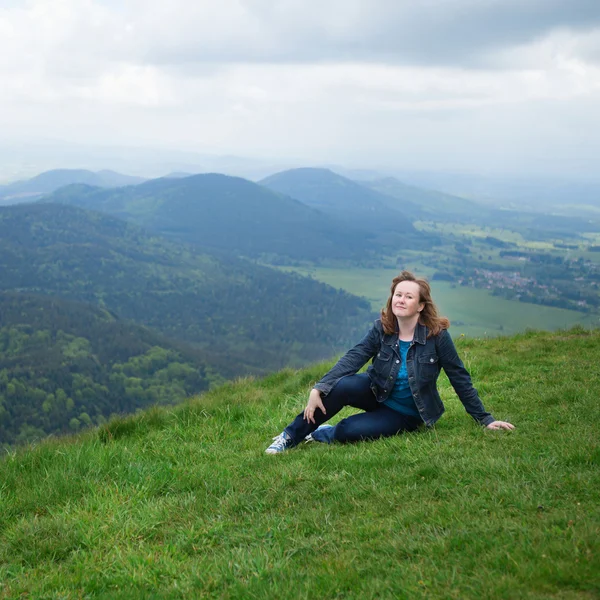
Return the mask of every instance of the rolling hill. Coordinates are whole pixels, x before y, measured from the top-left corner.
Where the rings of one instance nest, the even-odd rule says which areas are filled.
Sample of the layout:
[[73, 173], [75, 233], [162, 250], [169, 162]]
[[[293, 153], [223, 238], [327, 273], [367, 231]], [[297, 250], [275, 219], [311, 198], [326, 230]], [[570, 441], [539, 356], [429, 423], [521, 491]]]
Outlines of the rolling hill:
[[266, 258], [281, 262], [287, 260], [353, 259], [360, 260], [373, 253], [371, 236], [355, 228], [346, 227], [337, 219], [307, 206], [299, 201], [243, 179], [217, 174], [203, 174], [182, 178], [161, 178], [138, 185], [109, 190], [102, 190], [80, 185], [62, 188], [45, 200], [68, 204], [103, 212], [132, 221], [153, 232], [214, 251], [227, 252], [245, 256]]
[[434, 190], [429, 190], [406, 184], [392, 177], [370, 181], [360, 182], [364, 186], [381, 193], [383, 201], [393, 208], [401, 207], [407, 202], [419, 206], [424, 213], [422, 218], [435, 218], [446, 215], [459, 216], [468, 219], [475, 216], [482, 217], [489, 213], [488, 207], [476, 202]]
[[400, 233], [414, 233], [411, 222], [420, 216], [422, 212], [420, 207], [411, 201], [399, 202], [390, 211], [390, 199], [379, 192], [335, 173], [327, 169], [315, 168], [299, 168], [278, 173], [261, 180], [260, 184], [270, 189], [286, 194], [326, 213], [341, 216], [349, 222], [360, 223], [364, 226], [374, 227], [378, 230], [394, 230]]
[[6, 185], [0, 186], [0, 202], [4, 204], [14, 204], [20, 202], [33, 200], [64, 186], [77, 183], [107, 188], [129, 185], [133, 185], [143, 182], [144, 178], [125, 175], [109, 170], [94, 172], [86, 170], [64, 169], [58, 169], [42, 173], [30, 179], [19, 181]]
[[588, 218], [580, 215], [576, 209], [564, 211], [563, 215], [556, 214], [554, 207], [547, 205], [545, 212], [538, 207], [538, 212], [534, 212], [531, 207], [525, 204], [513, 203], [509, 208], [499, 208], [482, 201], [474, 201], [447, 193], [408, 185], [390, 176], [390, 178], [360, 183], [365, 186], [382, 193], [393, 209], [400, 200], [400, 206], [409, 201], [421, 207], [423, 212], [421, 218], [425, 220], [436, 220], [465, 223], [472, 223], [482, 226], [495, 226], [518, 232], [527, 239], [542, 240], [552, 236], [578, 239], [583, 232], [595, 232], [600, 230], [600, 219], [597, 213]]

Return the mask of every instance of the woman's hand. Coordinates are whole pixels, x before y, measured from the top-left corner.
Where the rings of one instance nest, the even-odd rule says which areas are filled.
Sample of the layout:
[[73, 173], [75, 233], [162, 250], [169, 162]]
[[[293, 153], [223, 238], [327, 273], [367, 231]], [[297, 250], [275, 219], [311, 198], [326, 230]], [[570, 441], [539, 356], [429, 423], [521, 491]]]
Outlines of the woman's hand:
[[320, 391], [314, 388], [313, 388], [310, 393], [308, 402], [304, 411], [304, 419], [311, 423], [315, 424], [314, 415], [316, 409], [319, 408], [326, 415], [326, 411], [321, 399]]
[[504, 429], [505, 430], [513, 430], [516, 428], [511, 423], [502, 421], [493, 421], [493, 422], [487, 425], [486, 427], [487, 429], [496, 430]]

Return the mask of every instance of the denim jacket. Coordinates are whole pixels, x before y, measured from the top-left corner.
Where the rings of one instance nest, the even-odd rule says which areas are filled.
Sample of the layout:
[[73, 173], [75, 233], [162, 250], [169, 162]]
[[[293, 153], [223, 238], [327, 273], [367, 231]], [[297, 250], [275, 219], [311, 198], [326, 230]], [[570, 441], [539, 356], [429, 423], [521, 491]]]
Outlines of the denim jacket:
[[[484, 426], [494, 421], [492, 415], [486, 411], [472, 383], [471, 378], [458, 355], [451, 337], [447, 330], [442, 330], [438, 335], [427, 337], [428, 328], [418, 322], [406, 360], [409, 384], [416, 405], [423, 420], [427, 426], [431, 426], [438, 420], [445, 410], [435, 383], [442, 367], [455, 391], [468, 413], [479, 423]], [[342, 377], [356, 373], [372, 358], [372, 362], [367, 371], [371, 384], [371, 390], [379, 402], [386, 400], [392, 391], [401, 363], [398, 342], [398, 332], [391, 334], [385, 334], [379, 318], [362, 340], [345, 354], [315, 386], [323, 395], [327, 395]]]

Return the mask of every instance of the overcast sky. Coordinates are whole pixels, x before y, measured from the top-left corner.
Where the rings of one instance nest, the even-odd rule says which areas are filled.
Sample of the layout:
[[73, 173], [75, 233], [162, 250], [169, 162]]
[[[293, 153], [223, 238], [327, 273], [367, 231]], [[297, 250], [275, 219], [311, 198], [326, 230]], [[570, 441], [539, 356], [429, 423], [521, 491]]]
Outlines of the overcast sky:
[[600, 0], [100, 0], [0, 0], [0, 138], [15, 143], [43, 138], [91, 144], [171, 148], [263, 158], [296, 159], [312, 164], [330, 162], [350, 167], [443, 170], [488, 173], [544, 173], [577, 176], [599, 175], [600, 155]]

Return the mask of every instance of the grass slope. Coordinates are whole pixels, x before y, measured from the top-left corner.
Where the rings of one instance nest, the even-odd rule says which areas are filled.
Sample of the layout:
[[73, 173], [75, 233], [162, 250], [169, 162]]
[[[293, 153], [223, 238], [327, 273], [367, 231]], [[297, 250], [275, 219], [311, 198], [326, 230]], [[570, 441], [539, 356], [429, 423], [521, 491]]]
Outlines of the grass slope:
[[555, 334], [530, 332], [510, 338], [459, 341], [459, 348], [489, 409], [518, 426], [514, 433], [485, 431], [470, 420], [444, 380], [440, 388], [448, 410], [435, 429], [375, 442], [344, 446], [306, 445], [281, 456], [266, 456], [263, 447], [304, 405], [308, 389], [329, 365], [319, 365], [304, 371], [284, 371], [261, 381], [241, 380], [173, 409], [158, 408], [121, 420], [67, 441], [52, 441], [7, 456], [0, 464], [0, 598], [166, 597], [239, 598], [471, 598], [592, 599], [600, 594], [600, 446], [598, 441], [600, 332], [577, 329]]

